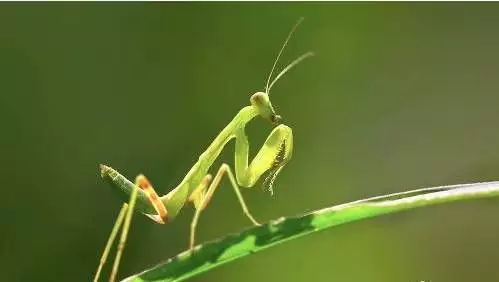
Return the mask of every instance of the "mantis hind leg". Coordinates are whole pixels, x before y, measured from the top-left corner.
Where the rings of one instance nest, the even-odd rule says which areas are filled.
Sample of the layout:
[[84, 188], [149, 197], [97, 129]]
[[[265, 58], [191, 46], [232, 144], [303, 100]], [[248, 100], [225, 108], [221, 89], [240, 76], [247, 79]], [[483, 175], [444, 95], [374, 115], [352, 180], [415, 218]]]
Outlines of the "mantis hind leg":
[[206, 208], [221, 180], [224, 174], [228, 174], [227, 175], [230, 181], [242, 208], [243, 212], [254, 225], [260, 225], [254, 218], [249, 211], [243, 197], [237, 184], [236, 179], [229, 166], [224, 163], [219, 169], [213, 180], [207, 189], [208, 184], [211, 179], [211, 175], [208, 174], [203, 180], [196, 190], [191, 194], [190, 200], [194, 203], [196, 210], [193, 218], [191, 224], [189, 247], [192, 251], [195, 243], [195, 235], [198, 222], [202, 211]]
[[[134, 189], [131, 193], [129, 203], [124, 203], [116, 220], [111, 233], [106, 244], [104, 251], [101, 257], [100, 262], [93, 281], [97, 282], [100, 276], [100, 274], [104, 265], [107, 260], [111, 247], [115, 240], [119, 230], [124, 222], [119, 244], [117, 248], [116, 255], [109, 281], [115, 281], [117, 274], [119, 265], [126, 241], [131, 222], [135, 204], [137, 197], [138, 189]], [[151, 203], [156, 210], [157, 214], [155, 215], [147, 215], [156, 222], [162, 224], [167, 223], [167, 211], [164, 205], [160, 200], [159, 197], [147, 178], [143, 174], [136, 176], [135, 185], [137, 186], [145, 192]]]
[[104, 265], [107, 260], [111, 247], [116, 237], [125, 217], [126, 212], [128, 208], [128, 204], [124, 203], [122, 206], [109, 237], [102, 255], [100, 261], [98, 268], [94, 277], [94, 282], [98, 282], [100, 275], [101, 272]]
[[[167, 212], [166, 208], [162, 202], [160, 201], [159, 197], [149, 181], [144, 175], [141, 174], [136, 177], [135, 184], [146, 193], [150, 201], [156, 210], [157, 215], [147, 215], [152, 219], [158, 223], [163, 224], [167, 222]], [[125, 245], [128, 233], [130, 226], [131, 220], [134, 210], [135, 203], [137, 198], [138, 189], [134, 189], [131, 195], [128, 210], [124, 222], [120, 239], [118, 246], [114, 263], [109, 281], [114, 282], [117, 274], [120, 261]]]
[[138, 189], [134, 189], [131, 195], [123, 225], [119, 243], [117, 249], [115, 258], [113, 266], [109, 280], [111, 282], [115, 282], [121, 258], [123, 252], [130, 227], [131, 221], [133, 214], [135, 205], [137, 198]]
[[142, 174], [141, 174], [136, 177], [135, 181], [136, 185], [142, 189], [146, 194], [150, 201], [156, 211], [156, 215], [152, 215], [148, 214], [147, 216], [157, 223], [161, 224], [165, 224], [168, 220], [168, 212], [164, 204], [160, 199], [160, 198], [153, 187], [148, 179]]

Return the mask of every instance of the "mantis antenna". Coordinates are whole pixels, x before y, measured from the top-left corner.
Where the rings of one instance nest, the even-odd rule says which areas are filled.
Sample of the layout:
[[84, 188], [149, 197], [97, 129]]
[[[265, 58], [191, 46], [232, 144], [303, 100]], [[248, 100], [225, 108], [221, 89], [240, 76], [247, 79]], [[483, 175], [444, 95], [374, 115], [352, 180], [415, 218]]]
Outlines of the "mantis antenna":
[[271, 91], [270, 90], [275, 83], [276, 83], [278, 79], [295, 66], [303, 60], [307, 58], [316, 55], [312, 52], [307, 52], [296, 59], [287, 66], [277, 75], [268, 88], [268, 91]]
[[269, 94], [269, 92], [272, 87], [277, 80], [288, 71], [304, 59], [314, 55], [314, 53], [312, 52], [308, 52], [302, 55], [291, 63], [281, 71], [271, 83], [270, 82], [273, 73], [282, 53], [287, 45], [288, 42], [292, 36], [297, 27], [299, 26], [304, 19], [302, 16], [293, 27], [282, 46], [274, 62], [271, 70], [267, 79], [266, 85], [265, 88], [265, 93]]

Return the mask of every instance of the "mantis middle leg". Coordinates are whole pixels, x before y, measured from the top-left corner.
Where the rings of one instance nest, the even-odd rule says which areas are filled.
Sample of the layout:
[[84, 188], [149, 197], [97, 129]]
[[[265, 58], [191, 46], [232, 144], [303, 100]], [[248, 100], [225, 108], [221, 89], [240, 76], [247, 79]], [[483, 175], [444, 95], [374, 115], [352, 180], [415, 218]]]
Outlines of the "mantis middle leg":
[[[235, 178], [230, 168], [230, 166], [224, 163], [220, 167], [217, 173], [208, 188], [207, 187], [208, 181], [202, 184], [204, 185], [199, 187], [199, 191], [196, 191], [191, 199], [194, 203], [196, 210], [193, 218], [191, 224], [190, 236], [189, 245], [189, 249], [193, 249], [195, 242], [195, 235], [198, 222], [200, 214], [204, 210], [211, 199], [216, 189], [219, 185], [222, 178], [226, 172], [238, 198], [238, 200], [242, 208], [243, 212], [250, 220], [254, 225], [260, 225], [254, 218], [248, 209]], [[212, 177], [208, 174], [204, 179], [209, 179]]]
[[210, 201], [224, 174], [226, 173], [241, 205], [243, 211], [253, 224], [259, 225], [249, 211], [240, 190], [239, 185], [247, 187], [253, 187], [262, 174], [268, 171], [269, 173], [264, 184], [271, 190], [272, 183], [279, 171], [291, 156], [292, 146], [293, 142], [291, 129], [284, 125], [280, 125], [273, 130], [249, 166], [248, 161], [249, 144], [243, 128], [236, 133], [236, 150], [235, 154], [236, 170], [236, 176], [232, 171], [229, 165], [223, 163], [208, 188], [207, 185], [212, 175], [207, 175], [202, 183], [191, 195], [190, 200], [194, 202], [196, 211], [191, 223], [189, 247], [191, 250], [194, 246], [196, 229], [200, 215]]

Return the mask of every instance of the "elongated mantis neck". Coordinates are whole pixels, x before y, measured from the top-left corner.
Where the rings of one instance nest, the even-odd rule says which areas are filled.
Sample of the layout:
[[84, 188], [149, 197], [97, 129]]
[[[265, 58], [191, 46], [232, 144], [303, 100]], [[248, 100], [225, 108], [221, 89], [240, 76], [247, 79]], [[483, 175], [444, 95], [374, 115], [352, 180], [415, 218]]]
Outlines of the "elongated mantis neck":
[[[201, 165], [198, 169], [202, 171], [202, 177], [209, 168], [218, 157], [224, 147], [231, 139], [235, 137], [236, 131], [244, 129], [247, 123], [248, 123], [259, 114], [258, 113], [254, 106], [247, 106], [242, 108], [231, 121], [220, 133], [209, 146], [205, 152], [200, 155], [198, 163]], [[189, 174], [185, 178], [183, 182], [189, 178]]]
[[259, 114], [254, 106], [247, 106], [240, 110], [228, 125], [222, 130], [205, 151], [200, 156], [198, 160], [189, 171], [181, 182], [176, 188], [166, 195], [161, 198], [168, 211], [168, 214], [171, 219], [177, 215], [189, 196], [199, 184], [228, 142], [235, 137], [239, 130], [244, 130], [246, 124]]
[[[200, 156], [198, 160], [186, 175], [180, 184], [173, 190], [177, 190], [170, 196], [177, 196], [181, 198], [187, 198], [188, 196], [206, 174], [221, 152], [226, 144], [233, 138], [238, 130], [243, 130], [246, 124], [259, 114], [258, 113], [254, 106], [246, 106], [240, 110], [227, 126], [222, 130], [205, 151]], [[194, 183], [187, 189], [182, 189], [184, 187]], [[176, 195], [181, 190], [185, 192]]]

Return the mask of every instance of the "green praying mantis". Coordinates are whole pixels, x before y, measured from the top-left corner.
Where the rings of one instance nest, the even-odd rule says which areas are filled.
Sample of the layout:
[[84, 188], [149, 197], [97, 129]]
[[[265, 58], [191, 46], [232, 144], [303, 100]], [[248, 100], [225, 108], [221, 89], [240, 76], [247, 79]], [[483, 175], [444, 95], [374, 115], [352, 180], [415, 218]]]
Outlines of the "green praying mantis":
[[[252, 188], [262, 175], [266, 174], [263, 184], [272, 194], [274, 181], [279, 173], [291, 158], [293, 149], [293, 136], [291, 128], [281, 123], [281, 116], [277, 114], [269, 98], [269, 93], [273, 85], [287, 72], [301, 61], [313, 55], [313, 52], [307, 52], [296, 59], [288, 65], [271, 81], [272, 76], [281, 55], [293, 33], [303, 19], [300, 19], [289, 33], [277, 56], [267, 79], [264, 92], [257, 92], [250, 97], [250, 105], [242, 108], [200, 156], [198, 160], [188, 172], [178, 186], [163, 196], [159, 196], [147, 178], [141, 174], [137, 176], [134, 184], [114, 169], [105, 165], [100, 165], [101, 176], [124, 196], [124, 200], [129, 202], [123, 205], [111, 233], [100, 261], [94, 280], [98, 281], [102, 269], [119, 229], [123, 223], [121, 236], [111, 274], [110, 281], [114, 281], [116, 277], [120, 259], [124, 248], [133, 210], [138, 211], [160, 224], [166, 224], [175, 218], [187, 202], [192, 202], [195, 208], [195, 213], [190, 226], [189, 250], [193, 250], [195, 242], [196, 227], [201, 213], [206, 207], [220, 183], [223, 176], [227, 175], [245, 215], [254, 225], [259, 225], [248, 209], [239, 187]], [[268, 121], [275, 126], [252, 161], [248, 163], [249, 153], [249, 142], [245, 130], [246, 125], [258, 116]], [[235, 168], [234, 172], [228, 164], [223, 163], [218, 170], [214, 177], [208, 172], [227, 143], [235, 138]]]

